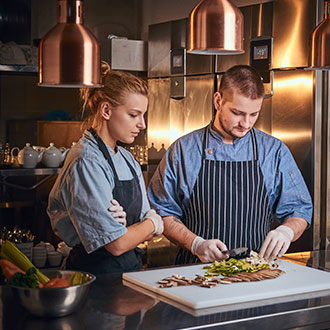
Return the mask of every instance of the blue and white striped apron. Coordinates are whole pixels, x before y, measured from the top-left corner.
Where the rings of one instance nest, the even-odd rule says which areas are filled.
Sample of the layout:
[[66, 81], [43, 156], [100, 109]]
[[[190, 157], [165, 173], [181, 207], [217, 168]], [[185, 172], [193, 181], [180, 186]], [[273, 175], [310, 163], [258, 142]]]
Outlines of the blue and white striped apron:
[[[254, 128], [250, 132], [253, 148], [253, 160], [245, 161], [232, 161], [210, 160], [206, 159], [206, 153], [212, 153], [211, 149], [208, 149], [209, 127], [206, 126], [203, 141], [203, 151], [202, 164], [187, 206], [184, 210], [183, 222], [191, 231], [205, 239], [219, 239], [225, 243], [229, 249], [246, 246], [250, 250], [259, 251], [266, 236], [270, 230], [273, 219], [261, 169], [259, 163], [257, 145]], [[176, 264], [197, 263], [199, 259], [186, 250], [179, 247], [176, 258]]]

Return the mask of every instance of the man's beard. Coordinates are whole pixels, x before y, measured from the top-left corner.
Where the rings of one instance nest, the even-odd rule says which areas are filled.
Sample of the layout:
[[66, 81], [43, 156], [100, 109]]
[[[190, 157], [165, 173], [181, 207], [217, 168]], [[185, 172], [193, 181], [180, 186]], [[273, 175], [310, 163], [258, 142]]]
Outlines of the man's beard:
[[[219, 117], [219, 122], [220, 126], [225, 133], [234, 139], [242, 137], [236, 135], [226, 128], [223, 122], [221, 117]], [[248, 129], [244, 135], [245, 136], [248, 132], [251, 129]]]

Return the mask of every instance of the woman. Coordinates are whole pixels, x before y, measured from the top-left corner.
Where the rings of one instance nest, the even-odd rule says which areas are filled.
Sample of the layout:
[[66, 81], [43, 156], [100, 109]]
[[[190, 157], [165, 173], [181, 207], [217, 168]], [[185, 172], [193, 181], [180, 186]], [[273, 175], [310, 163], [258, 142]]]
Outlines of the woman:
[[[142, 267], [142, 251], [136, 246], [142, 242], [162, 233], [163, 223], [160, 216], [150, 209], [145, 190], [145, 185], [140, 166], [128, 151], [117, 145], [118, 141], [128, 144], [132, 143], [141, 130], [145, 129], [144, 115], [147, 111], [148, 97], [147, 84], [142, 80], [127, 72], [111, 71], [108, 64], [102, 63], [103, 87], [98, 89], [82, 89], [83, 111], [89, 110], [88, 124], [90, 129], [86, 130], [80, 140], [71, 150], [49, 196], [48, 212], [54, 232], [70, 246], [73, 247], [66, 262], [66, 268], [86, 271], [96, 274], [136, 270]], [[116, 200], [113, 205], [109, 213], [109, 205], [111, 200]], [[121, 210], [120, 205], [124, 208], [126, 215]]]

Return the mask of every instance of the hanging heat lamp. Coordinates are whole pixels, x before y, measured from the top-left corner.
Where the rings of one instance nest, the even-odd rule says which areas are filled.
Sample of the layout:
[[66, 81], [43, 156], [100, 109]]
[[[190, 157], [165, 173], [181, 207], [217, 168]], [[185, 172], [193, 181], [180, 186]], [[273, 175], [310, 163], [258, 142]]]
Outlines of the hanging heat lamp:
[[309, 68], [311, 69], [330, 70], [330, 19], [329, 15], [330, 9], [330, 0], [325, 0], [325, 15], [324, 19], [313, 31], [311, 35], [311, 44], [309, 58]]
[[48, 32], [41, 41], [40, 46], [39, 81], [38, 85], [48, 87], [102, 87], [101, 75], [100, 70], [101, 66], [100, 49], [100, 44], [94, 36], [83, 24], [83, 0], [57, 0], [58, 21], [57, 25]]
[[243, 39], [244, 31], [244, 17], [240, 10], [228, 0], [201, 0], [193, 9], [189, 16], [188, 41], [188, 47], [187, 51], [194, 54], [217, 55], [221, 55], [240, 54], [244, 53]]

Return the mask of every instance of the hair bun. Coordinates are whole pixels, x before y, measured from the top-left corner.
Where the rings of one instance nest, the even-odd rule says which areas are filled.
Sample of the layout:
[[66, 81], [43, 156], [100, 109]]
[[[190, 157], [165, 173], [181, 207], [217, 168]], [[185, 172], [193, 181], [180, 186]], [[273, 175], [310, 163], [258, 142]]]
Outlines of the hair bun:
[[111, 68], [109, 64], [105, 61], [101, 61], [101, 73], [102, 77], [106, 76], [111, 70]]

